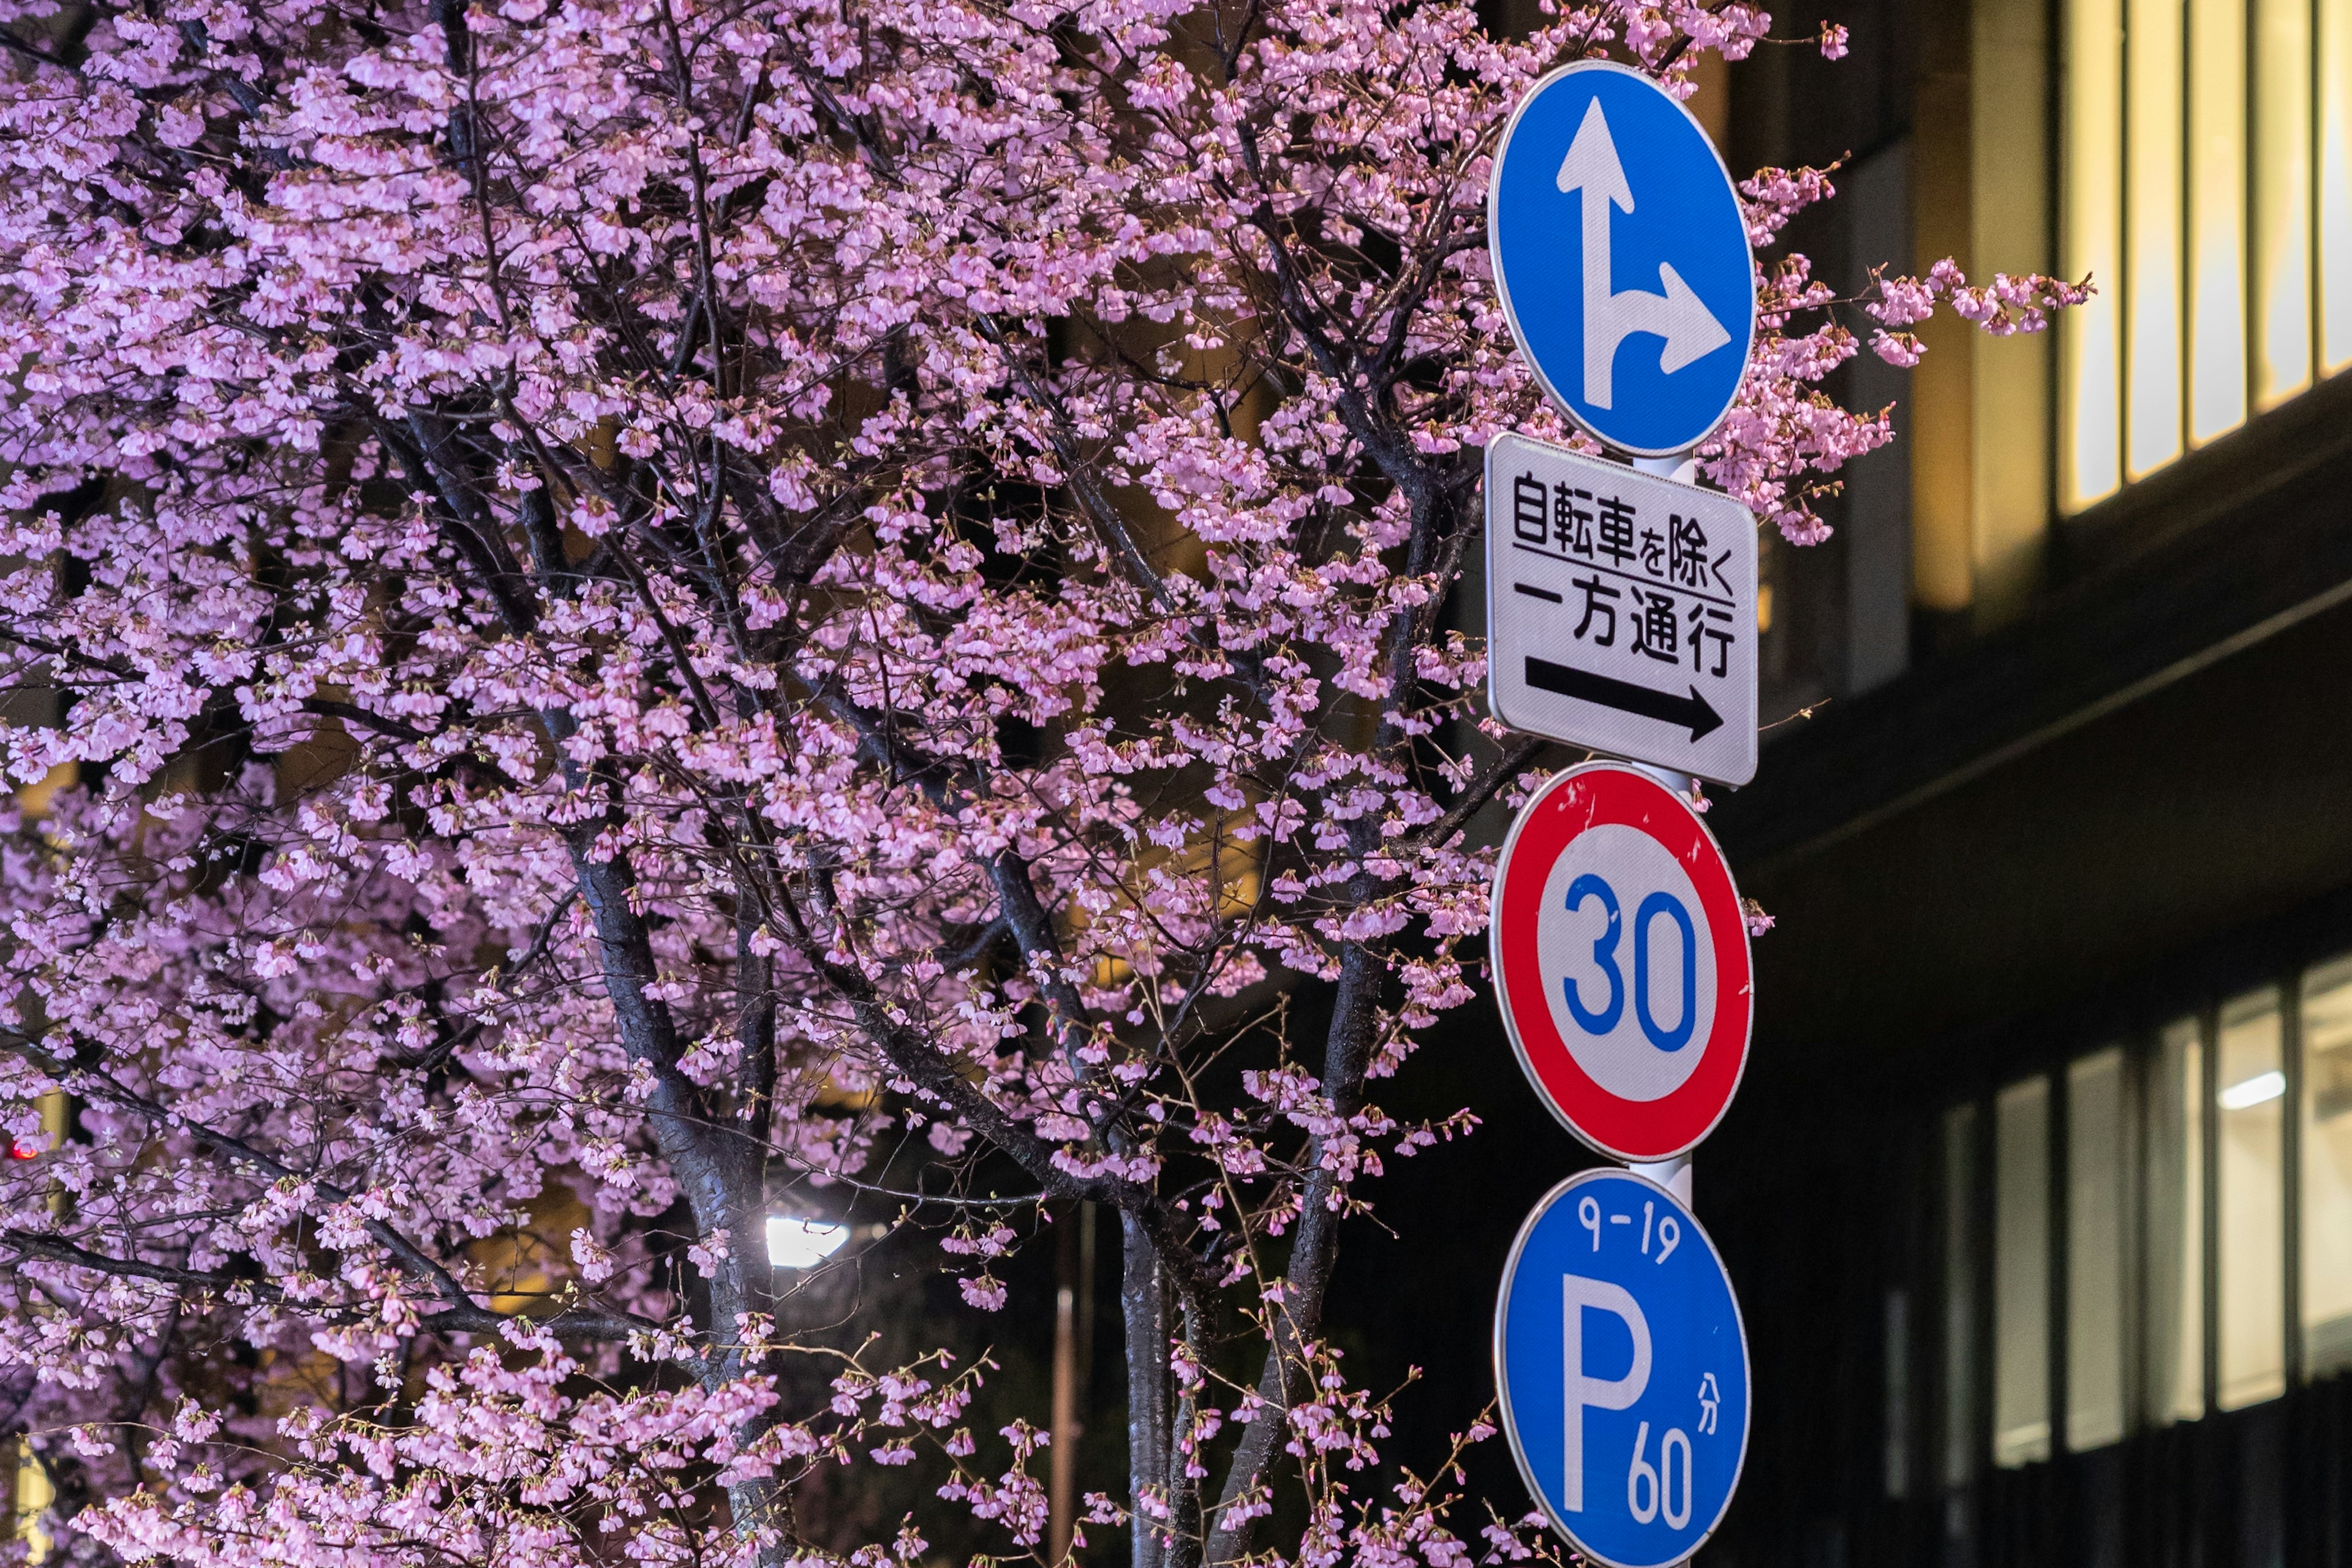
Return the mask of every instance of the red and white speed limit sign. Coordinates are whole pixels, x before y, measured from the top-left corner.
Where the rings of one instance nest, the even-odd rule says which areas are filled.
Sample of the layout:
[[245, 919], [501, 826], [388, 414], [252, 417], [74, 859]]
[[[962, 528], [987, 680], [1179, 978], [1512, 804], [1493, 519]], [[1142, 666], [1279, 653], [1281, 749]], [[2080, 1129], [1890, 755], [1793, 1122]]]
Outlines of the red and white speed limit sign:
[[1499, 1005], [1517, 1054], [1537, 1092], [1569, 1129], [1601, 1152], [1629, 1162], [1655, 1162], [1688, 1152], [1718, 1123], [1744, 1072], [1752, 1020], [1751, 958], [1741, 907], [1723, 854], [1691, 806], [1654, 777], [1620, 765], [1596, 763], [1557, 774], [1525, 805], [1504, 845], [1494, 885], [1491, 924]]

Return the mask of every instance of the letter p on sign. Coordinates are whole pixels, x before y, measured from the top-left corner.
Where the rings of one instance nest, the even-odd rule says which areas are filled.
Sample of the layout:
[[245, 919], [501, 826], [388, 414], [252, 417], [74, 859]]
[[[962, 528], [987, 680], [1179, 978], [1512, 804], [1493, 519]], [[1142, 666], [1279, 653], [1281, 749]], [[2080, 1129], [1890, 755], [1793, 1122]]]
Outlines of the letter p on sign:
[[[1563, 1273], [1564, 1472], [1564, 1505], [1567, 1511], [1582, 1512], [1584, 1495], [1583, 1413], [1587, 1407], [1619, 1412], [1632, 1406], [1645, 1391], [1652, 1364], [1652, 1342], [1647, 1319], [1631, 1292], [1612, 1282]], [[1589, 1376], [1584, 1371], [1582, 1312], [1587, 1308], [1619, 1317], [1632, 1335], [1632, 1363], [1623, 1377], [1610, 1379]]]

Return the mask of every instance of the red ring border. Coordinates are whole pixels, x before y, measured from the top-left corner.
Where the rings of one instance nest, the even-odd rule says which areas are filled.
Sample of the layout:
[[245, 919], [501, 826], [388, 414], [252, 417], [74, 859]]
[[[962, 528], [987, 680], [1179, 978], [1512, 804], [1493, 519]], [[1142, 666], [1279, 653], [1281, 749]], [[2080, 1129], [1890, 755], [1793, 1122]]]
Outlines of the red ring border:
[[[1744, 1074], [1753, 1022], [1752, 963], [1743, 912], [1726, 858], [1690, 805], [1652, 776], [1617, 763], [1581, 764], [1554, 776], [1524, 805], [1502, 847], [1493, 888], [1490, 914], [1497, 1004], [1515, 1052], [1538, 1098], [1567, 1129], [1603, 1155], [1631, 1163], [1651, 1163], [1685, 1154], [1710, 1134], [1727, 1109]], [[1553, 1022], [1542, 982], [1537, 939], [1544, 885], [1556, 860], [1584, 831], [1611, 823], [1634, 827], [1667, 848], [1692, 879], [1715, 950], [1717, 974], [1715, 1013], [1698, 1065], [1682, 1087], [1654, 1101], [1629, 1100], [1605, 1090], [1578, 1065]], [[1514, 1007], [1514, 997], [1532, 994], [1532, 1006]]]

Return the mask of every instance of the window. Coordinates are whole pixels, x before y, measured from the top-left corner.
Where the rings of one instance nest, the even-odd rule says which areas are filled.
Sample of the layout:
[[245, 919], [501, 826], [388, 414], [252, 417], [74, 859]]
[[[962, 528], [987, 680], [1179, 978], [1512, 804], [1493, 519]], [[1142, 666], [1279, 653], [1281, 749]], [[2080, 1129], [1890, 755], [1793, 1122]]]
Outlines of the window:
[[[2122, 305], [2116, 281], [2123, 277], [2121, 133], [2124, 77], [2122, 0], [2069, 0], [2065, 9], [2065, 107], [2062, 137], [2062, 251], [2069, 276], [2107, 280], [2107, 286], [2059, 319], [2065, 426], [2061, 441], [2063, 493], [2070, 511], [2115, 491], [2121, 483]], [[2352, 303], [2352, 274], [2347, 274], [2345, 299]], [[2352, 138], [2347, 138], [2347, 164], [2352, 164]]]
[[2062, 270], [2096, 281], [2102, 296], [2066, 316], [2062, 331], [2061, 503], [2070, 512], [2090, 505], [2309, 386], [2315, 375], [2352, 363], [2352, 0], [2063, 0], [2064, 73], [2059, 140]]
[[2125, 1061], [2122, 1048], [2111, 1047], [2074, 1062], [2067, 1071], [2066, 1445], [2078, 1452], [2119, 1441], [2126, 1433], [2125, 1335]]
[[2192, 444], [2202, 444], [2242, 424], [2246, 410], [2246, 296], [2244, 269], [2247, 173], [2246, 119], [2247, 0], [2189, 0], [2188, 163], [2189, 294], [2189, 433]]
[[2226, 1411], [2275, 1396], [2285, 1388], [2284, 1291], [2284, 1043], [2278, 993], [2267, 988], [2236, 999], [2223, 1006], [2216, 1043], [2217, 1155], [2219, 1194], [2215, 1239], [2218, 1255], [2218, 1378], [2216, 1404]]
[[2312, 971], [2304, 985], [2301, 1032], [2303, 1053], [2299, 1110], [2301, 1152], [2301, 1305], [2304, 1368], [2308, 1376], [2321, 1376], [2352, 1368], [2352, 956]]
[[2319, 275], [2317, 333], [2321, 371], [2331, 374], [2352, 363], [2352, 0], [2321, 0], [2317, 12], [2318, 90], [2318, 255]]
[[2313, 318], [2310, 286], [2312, 146], [2312, 10], [2308, 0], [2255, 0], [2253, 208], [2252, 258], [2260, 303], [2256, 398], [2264, 410], [2310, 385], [2313, 372]]
[[2123, 301], [2128, 325], [2126, 342], [2126, 477], [2137, 479], [2174, 459], [2180, 452], [2182, 163], [2183, 124], [2182, 0], [2130, 0], [2126, 15], [2126, 59], [2125, 210], [2129, 216]]
[[1995, 1106], [1994, 1410], [1992, 1453], [1995, 1465], [2011, 1468], [2048, 1458], [2051, 1450], [2050, 1369], [2049, 1088], [2046, 1079], [2033, 1078], [2001, 1091]]
[[2162, 1031], [2150, 1061], [2144, 1103], [2144, 1310], [2146, 1357], [2145, 1409], [2152, 1425], [2200, 1419], [2205, 1413], [2204, 1331], [2203, 1040], [2197, 1019], [2179, 1020]]
[[[2014, 1081], [1985, 1100], [1949, 1108], [1942, 1117], [1939, 1207], [1943, 1258], [1941, 1478], [1948, 1495], [1963, 1502], [1983, 1460], [2011, 1469], [2122, 1442], [2136, 1429], [2192, 1421], [2281, 1397], [2294, 1382], [2352, 1374], [2352, 952], [2120, 1043], [2075, 1056], [2052, 1073]], [[1890, 1362], [1890, 1400], [1911, 1401]], [[1901, 1310], [1889, 1297], [1890, 1339]]]

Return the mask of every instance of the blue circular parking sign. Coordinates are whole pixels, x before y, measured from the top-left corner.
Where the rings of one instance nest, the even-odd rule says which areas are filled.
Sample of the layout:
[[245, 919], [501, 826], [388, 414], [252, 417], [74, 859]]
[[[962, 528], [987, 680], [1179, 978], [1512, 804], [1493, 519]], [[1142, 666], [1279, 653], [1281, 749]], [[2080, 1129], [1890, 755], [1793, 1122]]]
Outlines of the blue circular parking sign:
[[1548, 1519], [1578, 1551], [1610, 1568], [1667, 1568], [1688, 1560], [1718, 1525], [1738, 1482], [1748, 1440], [1749, 1372], [1744, 1329], [1727, 1274], [1710, 1239], [1685, 1206], [1662, 1186], [1617, 1168], [1571, 1176], [1541, 1200], [1518, 1234], [1505, 1271], [1496, 1325], [1496, 1378], [1506, 1434], [1524, 1477]]
[[1582, 61], [1562, 68], [1539, 81], [1508, 121], [1493, 162], [1488, 206], [1489, 246], [1496, 288], [1516, 341], [1548, 393], [1595, 438], [1637, 456], [1662, 457], [1696, 447], [1731, 407], [1748, 363], [1756, 315], [1753, 263], [1739, 197], [1719, 156], [1696, 120], [1650, 78], [1611, 61]]

